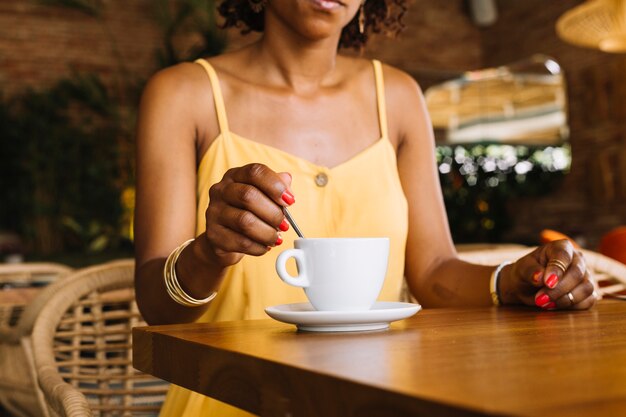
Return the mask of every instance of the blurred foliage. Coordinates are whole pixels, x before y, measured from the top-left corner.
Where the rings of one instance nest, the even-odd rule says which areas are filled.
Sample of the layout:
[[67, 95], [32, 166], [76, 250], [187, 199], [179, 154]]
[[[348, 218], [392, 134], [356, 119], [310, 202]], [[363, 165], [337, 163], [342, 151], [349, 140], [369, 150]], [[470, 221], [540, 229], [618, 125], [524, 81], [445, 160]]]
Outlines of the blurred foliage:
[[[104, 86], [96, 76], [75, 74], [69, 79], [61, 80], [49, 89], [41, 91], [29, 90], [0, 104], [0, 147], [2, 151], [2, 174], [0, 178], [0, 200], [7, 203], [0, 207], [0, 229], [16, 231], [28, 241], [34, 249], [43, 253], [50, 253], [60, 250], [74, 250], [90, 246], [95, 239], [116, 240], [114, 227], [121, 213], [116, 180], [119, 176], [117, 139], [122, 133], [115, 103]], [[94, 233], [78, 233], [73, 229], [65, 226], [71, 223]]]
[[[102, 25], [105, 41], [110, 42], [116, 71], [106, 85], [96, 74], [72, 73], [47, 88], [37, 91], [29, 89], [9, 98], [0, 97], [0, 230], [21, 235], [31, 259], [74, 253], [91, 254], [109, 252], [130, 254], [134, 203], [134, 150], [133, 139], [138, 97], [147, 80], [129, 72], [117, 45], [117, 36], [112, 33], [104, 16], [108, 3], [101, 0], [34, 0], [47, 6], [67, 8], [78, 11]], [[183, 61], [216, 54], [225, 48], [225, 38], [216, 29], [214, 0], [153, 0], [151, 13], [162, 30], [162, 46], [155, 51], [155, 70]], [[178, 38], [194, 40], [190, 49], [180, 50]]]
[[[163, 48], [158, 51], [157, 58], [161, 67], [166, 67], [184, 61], [192, 61], [200, 57], [213, 56], [222, 52], [226, 46], [226, 36], [217, 26], [215, 10], [215, 0], [180, 0], [173, 2], [169, 0], [154, 0], [154, 18], [163, 31]], [[176, 45], [177, 37], [194, 36], [201, 41], [194, 44], [189, 50], [179, 51]]]
[[445, 146], [438, 146], [436, 152], [439, 174], [452, 235], [456, 243], [483, 242], [498, 242], [502, 240], [502, 236], [512, 224], [510, 201], [516, 197], [535, 196], [545, 195], [555, 188], [569, 170], [571, 162], [571, 154], [569, 145], [555, 146], [531, 146], [482, 143], [469, 145]]

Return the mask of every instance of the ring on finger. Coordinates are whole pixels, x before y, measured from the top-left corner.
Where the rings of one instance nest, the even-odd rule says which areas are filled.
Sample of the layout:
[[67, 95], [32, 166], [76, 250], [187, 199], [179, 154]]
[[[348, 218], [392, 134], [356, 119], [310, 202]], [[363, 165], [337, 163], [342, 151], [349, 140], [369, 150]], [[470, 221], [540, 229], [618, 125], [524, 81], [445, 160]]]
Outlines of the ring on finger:
[[570, 301], [572, 305], [575, 304], [574, 298], [572, 293], [570, 292], [569, 292], [566, 294]]
[[554, 258], [556, 259], [552, 259], [548, 262], [547, 266], [554, 266], [562, 270], [563, 273], [565, 273], [567, 269], [567, 265], [562, 261], [558, 259]]

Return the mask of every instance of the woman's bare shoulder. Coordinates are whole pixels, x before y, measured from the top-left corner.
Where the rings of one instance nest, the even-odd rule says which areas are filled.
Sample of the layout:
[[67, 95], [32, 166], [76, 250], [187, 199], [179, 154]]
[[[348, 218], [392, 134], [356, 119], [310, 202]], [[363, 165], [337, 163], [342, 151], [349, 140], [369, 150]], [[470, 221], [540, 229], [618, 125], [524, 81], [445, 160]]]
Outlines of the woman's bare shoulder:
[[407, 72], [398, 68], [388, 65], [383, 64], [383, 69], [385, 88], [385, 93], [387, 104], [387, 112], [389, 119], [390, 134], [396, 138], [399, 147], [405, 139], [416, 137], [420, 139], [429, 136], [423, 133], [428, 130], [430, 124], [423, 94], [421, 89], [416, 79]]
[[195, 132], [194, 136], [199, 133], [214, 136], [218, 130], [212, 129], [213, 123], [207, 123], [206, 115], [211, 114], [214, 108], [213, 100], [206, 99], [212, 97], [213, 92], [206, 72], [201, 65], [191, 62], [185, 62], [163, 69], [154, 74], [149, 80], [143, 92], [140, 107], [140, 119], [163, 126], [168, 120], [175, 121], [176, 129], [187, 132]]
[[[382, 62], [382, 65], [386, 96], [392, 96], [397, 94], [408, 93], [413, 95], [420, 90], [419, 86], [414, 78], [405, 71]], [[343, 67], [345, 68], [344, 72], [353, 76], [360, 73], [366, 77], [371, 77], [372, 65], [373, 60], [359, 57], [345, 56], [342, 55], [341, 58]]]
[[[198, 142], [201, 138], [214, 136], [218, 131], [213, 120], [209, 122], [206, 116], [213, 108], [213, 101], [206, 98], [212, 95], [211, 86], [205, 71], [200, 65], [192, 63], [182, 63], [161, 70], [154, 74], [149, 80], [143, 92], [139, 110], [138, 133], [139, 143], [145, 144], [149, 143], [169, 149], [176, 144], [187, 144], [195, 142], [195, 148], [199, 149], [203, 145]], [[180, 140], [171, 140], [176, 137]]]
[[207, 81], [207, 76], [204, 70], [200, 65], [190, 62], [185, 62], [169, 67], [160, 70], [150, 77], [144, 91], [144, 97], [153, 98], [166, 97], [169, 101], [178, 97], [182, 99], [189, 99], [196, 95], [201, 85], [204, 88], [210, 88]]
[[399, 99], [414, 99], [422, 95], [421, 89], [416, 79], [407, 72], [391, 65], [382, 64], [387, 95], [391, 97], [396, 97]]
[[249, 72], [251, 66], [254, 65], [254, 60], [251, 56], [251, 45], [248, 46], [219, 54], [214, 56], [204, 58], [216, 71], [221, 82], [225, 81], [228, 83], [246, 80], [248, 78], [244, 75]]
[[371, 78], [372, 64], [372, 60], [360, 57], [343, 55], [338, 55], [337, 62], [338, 63], [337, 67], [341, 69], [342, 76], [348, 79], [354, 79], [360, 76]]

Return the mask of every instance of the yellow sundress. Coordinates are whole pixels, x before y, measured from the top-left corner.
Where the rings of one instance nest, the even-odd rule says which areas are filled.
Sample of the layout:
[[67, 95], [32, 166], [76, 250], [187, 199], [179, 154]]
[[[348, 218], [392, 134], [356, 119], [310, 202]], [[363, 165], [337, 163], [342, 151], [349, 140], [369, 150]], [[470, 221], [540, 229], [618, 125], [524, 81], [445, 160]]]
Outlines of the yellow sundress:
[[[375, 143], [340, 165], [330, 168], [318, 165], [280, 150], [237, 135], [229, 130], [226, 112], [217, 73], [206, 60], [197, 60], [207, 72], [212, 88], [220, 133], [202, 157], [197, 174], [197, 235], [205, 230], [205, 211], [208, 204], [208, 191], [211, 185], [220, 181], [228, 169], [256, 162], [265, 164], [276, 172], [288, 172], [294, 177], [291, 188], [296, 198], [296, 203], [290, 207], [290, 211], [307, 237], [390, 237], [390, 251], [388, 272], [379, 300], [384, 301], [397, 301], [400, 295], [404, 273], [405, 249], [408, 227], [408, 205], [398, 176], [395, 151], [388, 138], [383, 76], [380, 61], [373, 60], [373, 65], [381, 138]], [[286, 248], [293, 247], [293, 241], [297, 236], [291, 227], [283, 236], [284, 243], [260, 257], [246, 256], [237, 264], [229, 268], [220, 290], [207, 312], [199, 321], [218, 321], [268, 318], [264, 311], [266, 306], [307, 301], [303, 291], [282, 282], [276, 274], [274, 265], [277, 255]], [[206, 396], [172, 385], [160, 414], [164, 417], [189, 416], [216, 416], [221, 417], [252, 415]]]

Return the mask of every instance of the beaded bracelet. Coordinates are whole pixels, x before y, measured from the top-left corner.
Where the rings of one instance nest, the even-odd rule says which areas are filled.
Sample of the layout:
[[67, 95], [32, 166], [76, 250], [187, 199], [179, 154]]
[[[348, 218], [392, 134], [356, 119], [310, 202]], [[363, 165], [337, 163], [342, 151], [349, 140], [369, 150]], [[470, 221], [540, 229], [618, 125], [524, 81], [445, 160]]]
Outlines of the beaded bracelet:
[[182, 252], [194, 239], [190, 239], [172, 251], [166, 260], [163, 272], [166, 289], [169, 296], [176, 302], [181, 305], [188, 307], [196, 307], [209, 303], [218, 293], [214, 292], [204, 299], [196, 299], [185, 292], [182, 288], [178, 280], [175, 269], [177, 260]]
[[490, 292], [493, 304], [496, 306], [500, 306], [502, 304], [500, 299], [499, 284], [500, 273], [504, 267], [513, 263], [509, 261], [505, 261], [498, 265], [495, 269], [491, 275], [490, 282]]

